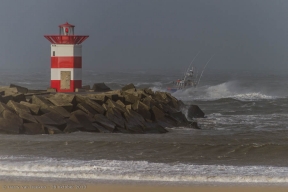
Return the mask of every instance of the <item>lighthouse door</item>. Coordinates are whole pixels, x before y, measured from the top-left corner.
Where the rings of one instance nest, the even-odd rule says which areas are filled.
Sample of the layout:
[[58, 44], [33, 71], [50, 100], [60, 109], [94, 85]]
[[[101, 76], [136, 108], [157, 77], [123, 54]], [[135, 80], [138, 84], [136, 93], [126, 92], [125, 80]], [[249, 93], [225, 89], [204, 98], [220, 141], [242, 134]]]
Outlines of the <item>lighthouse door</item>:
[[70, 89], [71, 72], [72, 71], [61, 71], [61, 78], [60, 89]]

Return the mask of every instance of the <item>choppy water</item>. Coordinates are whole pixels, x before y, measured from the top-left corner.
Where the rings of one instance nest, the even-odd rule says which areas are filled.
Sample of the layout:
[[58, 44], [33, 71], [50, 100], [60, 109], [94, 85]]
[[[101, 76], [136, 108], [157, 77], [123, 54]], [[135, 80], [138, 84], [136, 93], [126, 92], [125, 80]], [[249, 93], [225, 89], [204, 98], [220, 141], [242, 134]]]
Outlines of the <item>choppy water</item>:
[[[171, 128], [167, 134], [105, 134], [79, 133], [60, 135], [0, 135], [0, 178], [61, 179], [65, 180], [76, 179], [82, 179], [91, 181], [100, 180], [183, 182], [191, 183], [195, 182], [256, 183], [286, 183], [288, 179], [288, 106], [288, 77], [274, 74], [253, 74], [249, 73], [237, 74], [212, 74], [206, 73], [198, 88], [175, 92], [173, 95], [187, 104], [198, 104], [208, 117], [198, 120], [202, 130], [197, 130], [186, 128]], [[96, 82], [104, 82], [114, 90], [132, 81], [137, 87], [149, 87], [155, 90], [165, 91], [167, 86], [178, 77], [179, 73], [163, 72], [159, 74], [155, 72], [138, 71], [136, 72], [100, 73], [95, 70], [83, 70], [83, 84], [92, 84]], [[49, 86], [49, 72], [37, 71], [17, 72], [3, 69], [0, 73], [0, 85], [7, 85], [14, 83], [33, 89], [44, 89]]]

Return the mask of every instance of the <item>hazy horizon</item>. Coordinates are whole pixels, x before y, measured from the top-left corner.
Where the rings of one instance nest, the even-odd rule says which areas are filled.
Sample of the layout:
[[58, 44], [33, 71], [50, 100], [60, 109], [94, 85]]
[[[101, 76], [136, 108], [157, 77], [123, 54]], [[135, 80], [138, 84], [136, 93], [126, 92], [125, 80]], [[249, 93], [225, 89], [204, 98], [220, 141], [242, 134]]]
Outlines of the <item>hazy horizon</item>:
[[114, 1], [110, 0], [100, 0], [94, 1], [84, 0], [80, 1], [56, 0], [45, 1], [27, 0], [23, 1], [9, 0], [3, 0], [0, 7], [0, 36], [1, 40], [0, 53], [0, 69], [14, 69], [33, 68], [50, 69], [50, 42], [44, 38], [44, 34], [58, 34], [58, 25], [67, 21], [76, 26], [75, 35], [87, 35], [91, 36], [83, 43], [83, 70], [88, 69], [108, 71], [156, 70], [179, 71], [185, 70], [200, 49], [202, 51], [193, 63], [201, 69], [211, 56], [216, 54], [207, 67], [207, 71], [229, 72], [234, 71], [271, 71], [285, 73], [288, 68], [287, 64], [288, 40], [288, 28], [286, 24], [288, 17], [288, 1], [250, 0], [237, 1], [223, 0], [212, 1], [206, 0], [182, 0], [178, 1], [170, 0], [155, 1], [125, 0]]

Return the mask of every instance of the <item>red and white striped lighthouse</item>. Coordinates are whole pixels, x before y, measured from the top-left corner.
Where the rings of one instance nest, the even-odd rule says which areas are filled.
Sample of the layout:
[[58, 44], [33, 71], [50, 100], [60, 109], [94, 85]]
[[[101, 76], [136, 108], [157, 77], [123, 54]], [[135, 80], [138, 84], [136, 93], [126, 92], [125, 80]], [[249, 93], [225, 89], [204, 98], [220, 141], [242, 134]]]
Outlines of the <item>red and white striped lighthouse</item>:
[[69, 24], [67, 21], [65, 24], [59, 25], [59, 35], [45, 35], [43, 36], [52, 43], [51, 46], [51, 88], [55, 88], [57, 92], [74, 92], [76, 88], [82, 88], [82, 47], [81, 43], [85, 41], [89, 36], [85, 35], [85, 36], [74, 35], [74, 27], [76, 26]]

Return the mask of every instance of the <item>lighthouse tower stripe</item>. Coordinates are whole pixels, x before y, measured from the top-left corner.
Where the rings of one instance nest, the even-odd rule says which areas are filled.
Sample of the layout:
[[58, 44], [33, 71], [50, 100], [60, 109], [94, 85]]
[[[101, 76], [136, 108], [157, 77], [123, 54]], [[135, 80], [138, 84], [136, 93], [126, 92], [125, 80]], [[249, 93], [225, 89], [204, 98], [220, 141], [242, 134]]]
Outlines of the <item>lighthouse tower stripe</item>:
[[[76, 87], [77, 88], [81, 88], [82, 86], [82, 45], [68, 44], [52, 44], [51, 47], [51, 87], [53, 87], [57, 89], [57, 91], [66, 92], [74, 92]], [[70, 72], [70, 88], [68, 89], [61, 89], [61, 72]]]
[[58, 57], [82, 57], [82, 45], [66, 44], [52, 44], [51, 47], [51, 57], [55, 56]]
[[80, 57], [76, 56], [78, 57], [51, 57], [51, 68], [82, 68], [82, 57]]

